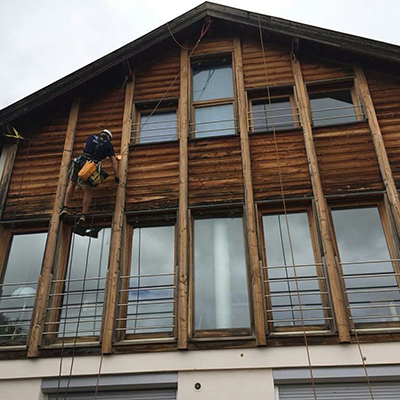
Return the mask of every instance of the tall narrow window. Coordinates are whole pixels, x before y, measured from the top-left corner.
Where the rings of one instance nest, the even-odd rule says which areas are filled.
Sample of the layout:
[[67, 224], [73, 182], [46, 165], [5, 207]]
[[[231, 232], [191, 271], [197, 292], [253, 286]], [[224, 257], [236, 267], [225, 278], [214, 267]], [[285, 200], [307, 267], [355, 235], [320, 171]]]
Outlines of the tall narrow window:
[[[398, 283], [399, 279], [398, 263], [392, 259], [388, 246], [381, 220], [381, 214], [378, 207], [368, 207], [355, 209], [337, 209], [332, 211], [333, 220], [347, 294], [353, 320], [355, 324], [379, 322], [400, 322], [400, 295]], [[397, 279], [395, 272], [396, 267]]]
[[268, 215], [263, 215], [263, 222], [266, 257], [266, 265], [264, 272], [266, 287], [266, 298], [268, 322], [272, 327], [300, 327], [304, 324], [308, 326], [325, 325], [329, 307], [326, 285], [322, 264], [315, 257], [310, 230], [309, 217], [306, 212], [295, 212], [287, 215], [287, 222], [284, 214]]
[[223, 60], [218, 63], [212, 64], [209, 62], [198, 62], [193, 65], [193, 94], [194, 120], [191, 125], [191, 130], [196, 138], [200, 138], [235, 134], [234, 105], [234, 94], [232, 68], [231, 61]]
[[216, 218], [212, 219], [194, 219], [194, 326], [196, 331], [241, 329], [244, 331], [249, 330], [250, 324], [248, 290], [247, 284], [246, 261], [244, 245], [243, 223], [242, 218]]
[[[65, 273], [65, 278], [61, 280], [54, 279], [50, 299], [50, 310], [58, 312], [59, 320], [57, 331], [58, 337], [70, 338], [79, 336], [98, 337], [100, 334], [103, 309], [106, 274], [108, 265], [111, 232], [110, 228], [95, 227], [82, 232], [72, 234], [68, 263]], [[49, 327], [46, 334], [54, 334], [54, 320], [46, 323]]]
[[117, 330], [126, 332], [127, 337], [134, 335], [173, 336], [175, 322], [175, 277], [174, 268], [175, 264], [174, 241], [175, 230], [173, 226], [153, 226], [151, 227], [138, 227], [133, 230], [133, 238], [129, 274], [122, 277], [121, 293], [119, 306], [120, 310]]
[[0, 344], [4, 344], [8, 342], [25, 342], [28, 334], [36, 292], [38, 279], [40, 274], [46, 241], [47, 233], [30, 233], [26, 234], [16, 234], [12, 236], [7, 261], [3, 269], [0, 288]]

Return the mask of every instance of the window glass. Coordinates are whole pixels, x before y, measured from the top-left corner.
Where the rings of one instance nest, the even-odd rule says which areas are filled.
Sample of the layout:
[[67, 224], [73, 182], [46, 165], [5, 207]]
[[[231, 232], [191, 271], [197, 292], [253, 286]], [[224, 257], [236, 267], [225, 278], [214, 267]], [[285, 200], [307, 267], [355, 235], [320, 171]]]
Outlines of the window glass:
[[176, 140], [177, 128], [177, 124], [176, 111], [170, 111], [166, 112], [162, 112], [154, 113], [152, 116], [151, 113], [141, 113], [140, 126], [139, 143], [146, 143], [167, 141]]
[[[313, 126], [320, 126], [329, 125], [337, 123], [348, 123], [357, 121], [356, 114], [351, 95], [350, 90], [343, 90], [341, 91], [337, 91], [322, 93], [315, 93], [309, 95], [313, 121]], [[361, 114], [361, 109], [357, 109], [357, 114]]]
[[194, 314], [196, 330], [246, 328], [250, 327], [249, 305], [247, 287], [246, 260], [245, 256], [242, 218], [216, 218], [194, 220], [194, 270], [195, 304]]
[[228, 64], [223, 66], [203, 67], [193, 67], [193, 101], [202, 101], [207, 100], [233, 97], [234, 92], [233, 89], [233, 84], [232, 67]]
[[196, 126], [195, 133], [195, 138], [201, 138], [219, 136], [230, 135], [235, 134], [235, 126], [233, 118], [233, 104], [227, 104], [223, 105], [196, 108], [195, 113]]
[[376, 206], [371, 208], [333, 210], [332, 214], [347, 292], [353, 318], [355, 323], [366, 322], [400, 321], [400, 295], [393, 267], [387, 245], [378, 209]]
[[130, 274], [126, 333], [134, 333], [169, 332], [173, 330], [174, 318], [174, 226], [161, 226], [157, 227], [143, 227], [134, 229]]
[[16, 234], [12, 238], [11, 246], [0, 287], [0, 342], [15, 341], [22, 341], [26, 340], [29, 329], [37, 286], [38, 279], [40, 274], [47, 235], [47, 233]]
[[309, 227], [308, 217], [306, 212], [288, 214], [288, 222], [293, 255], [290, 248], [289, 235], [286, 222], [285, 215], [263, 215], [263, 221], [267, 263], [267, 271], [273, 319], [275, 326], [301, 326], [302, 322], [295, 276], [297, 275], [301, 305], [303, 310], [304, 323], [308, 325], [324, 324], [324, 318], [318, 277], [315, 262]]
[[281, 130], [293, 128], [294, 124], [293, 119], [293, 110], [289, 98], [282, 99], [272, 99], [270, 104], [269, 100], [260, 102], [253, 103], [252, 108], [252, 127], [254, 132], [263, 131]]
[[111, 228], [94, 228], [86, 231], [87, 236], [83, 236], [77, 233], [73, 234], [71, 245], [68, 265], [66, 273], [66, 280], [62, 305], [59, 330], [59, 336], [71, 337], [78, 336], [95, 336], [100, 334], [103, 309], [106, 271], [108, 267], [109, 251], [111, 236]]

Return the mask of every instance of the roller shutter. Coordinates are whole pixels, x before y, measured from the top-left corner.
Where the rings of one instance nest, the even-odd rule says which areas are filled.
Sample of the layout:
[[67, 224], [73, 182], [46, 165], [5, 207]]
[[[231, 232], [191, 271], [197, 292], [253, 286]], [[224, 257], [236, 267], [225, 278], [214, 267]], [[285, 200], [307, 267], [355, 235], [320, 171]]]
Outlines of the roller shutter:
[[[317, 400], [366, 400], [371, 399], [369, 387], [366, 383], [329, 383], [325, 384], [316, 384], [316, 388]], [[314, 400], [314, 396], [311, 384], [302, 384], [300, 385], [281, 385], [277, 386], [277, 400]], [[400, 382], [372, 382], [372, 388], [374, 400], [383, 400], [400, 399]]]

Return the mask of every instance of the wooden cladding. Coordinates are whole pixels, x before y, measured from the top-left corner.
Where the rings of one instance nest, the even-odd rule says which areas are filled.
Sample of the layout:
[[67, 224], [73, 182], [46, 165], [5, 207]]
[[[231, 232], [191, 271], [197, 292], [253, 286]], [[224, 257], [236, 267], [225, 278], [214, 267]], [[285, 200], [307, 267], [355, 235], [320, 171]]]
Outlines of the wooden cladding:
[[364, 191], [383, 190], [383, 182], [381, 177], [369, 128], [367, 122], [355, 125], [341, 125], [332, 127], [314, 128], [313, 133], [324, 193], [329, 195], [334, 194]]
[[154, 60], [149, 64], [141, 66], [135, 73], [135, 80], [134, 101], [142, 101], [160, 99], [164, 96], [168, 98], [175, 97], [179, 97], [180, 83], [179, 75], [180, 69], [180, 54], [178, 49]]
[[161, 144], [139, 146], [131, 147], [128, 168], [126, 201], [126, 210], [131, 211], [145, 209], [168, 208], [174, 208], [178, 206], [179, 188], [179, 144], [174, 142]]
[[366, 69], [367, 80], [375, 110], [381, 130], [386, 150], [391, 167], [394, 180], [398, 189], [400, 188], [400, 133], [399, 129], [400, 121], [400, 79], [385, 76], [371, 69]]
[[346, 64], [342, 62], [330, 59], [329, 60], [321, 58], [307, 57], [301, 57], [301, 66], [303, 78], [304, 82], [319, 81], [342, 78], [354, 76], [352, 65], [350, 63]]
[[224, 53], [233, 51], [233, 41], [232, 37], [220, 38], [222, 37], [216, 38], [209, 38], [205, 37], [200, 43], [197, 47], [193, 54], [194, 55], [202, 55], [218, 53]]
[[227, 137], [217, 140], [213, 139], [205, 140], [197, 140], [189, 143], [189, 206], [204, 204], [217, 203], [242, 202], [244, 199], [242, 165], [240, 142], [239, 137]]
[[52, 211], [56, 191], [69, 113], [69, 109], [67, 107], [37, 120], [31, 119], [26, 121], [21, 127], [17, 126], [22, 136], [27, 139], [20, 141], [11, 177], [7, 198], [3, 215], [4, 220], [31, 218], [35, 216], [49, 216]]
[[266, 42], [264, 45], [265, 65], [260, 41], [244, 37], [242, 40], [242, 48], [243, 68], [244, 82], [246, 90], [259, 87], [265, 87], [268, 85], [275, 86], [293, 84], [294, 81], [290, 57], [290, 50]]
[[[301, 130], [290, 132], [280, 132], [276, 134], [279, 161], [279, 165], [281, 172], [285, 197], [307, 197], [312, 195], [311, 182], [308, 167], [303, 136]], [[278, 166], [278, 161], [273, 134], [254, 134], [250, 136], [250, 146], [254, 193], [255, 200], [260, 201], [269, 199], [282, 197]]]
[[[106, 89], [102, 88], [101, 92], [97, 90], [82, 99], [77, 125], [74, 144], [73, 157], [76, 157], [82, 153], [88, 136], [94, 134], [99, 134], [103, 128], [109, 129], [113, 135], [113, 139], [112, 143], [117, 155], [121, 151], [120, 147], [122, 127], [122, 121], [124, 105], [124, 91], [119, 87]], [[103, 169], [111, 175], [105, 182], [95, 189], [91, 209], [97, 212], [112, 212], [114, 209], [116, 185], [115, 183], [110, 160], [107, 159], [102, 162]], [[81, 205], [81, 195], [77, 193], [74, 197], [74, 201], [71, 207], [80, 209]]]

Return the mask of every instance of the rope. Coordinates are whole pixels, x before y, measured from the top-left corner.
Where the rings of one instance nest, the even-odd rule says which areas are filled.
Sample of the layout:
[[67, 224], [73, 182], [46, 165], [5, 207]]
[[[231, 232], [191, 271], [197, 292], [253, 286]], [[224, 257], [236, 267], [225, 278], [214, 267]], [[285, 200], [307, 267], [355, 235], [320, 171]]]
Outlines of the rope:
[[169, 23], [167, 23], [167, 27], [170, 34], [172, 38], [179, 47], [185, 50], [192, 50], [189, 48], [185, 47], [179, 43], [173, 34], [170, 28]]
[[[299, 288], [298, 279], [295, 262], [294, 253], [291, 237], [284, 190], [280, 161], [279, 151], [277, 143], [276, 133], [273, 115], [271, 112], [271, 120], [277, 164], [279, 179], [281, 193], [284, 211], [285, 220], [287, 231], [289, 244], [293, 267], [293, 271], [294, 275], [301, 320], [303, 331], [303, 335], [306, 348], [307, 357], [313, 391], [314, 399], [317, 400], [317, 397], [315, 383], [312, 366], [310, 353], [304, 319], [303, 308]], [[266, 80], [268, 100], [271, 110], [272, 108], [272, 104], [267, 69], [262, 30], [261, 25], [260, 16], [258, 13], [259, 32], [260, 36], [261, 48], [263, 56], [264, 71]]]

